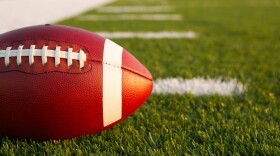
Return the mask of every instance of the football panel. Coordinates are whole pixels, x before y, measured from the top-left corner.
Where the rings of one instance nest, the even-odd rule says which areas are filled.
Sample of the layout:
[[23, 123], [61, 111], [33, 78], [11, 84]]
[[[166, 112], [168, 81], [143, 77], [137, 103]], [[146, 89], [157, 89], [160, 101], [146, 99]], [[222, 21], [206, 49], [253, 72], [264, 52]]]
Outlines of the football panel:
[[27, 74], [16, 72], [0, 73], [0, 84], [1, 88], [0, 92], [1, 96], [0, 103], [0, 134], [18, 138], [29, 138], [37, 140], [56, 139], [64, 139], [98, 132], [104, 129], [102, 120], [103, 116], [102, 109], [102, 65], [99, 63], [94, 63], [91, 72], [86, 73], [82, 76], [79, 74], [68, 74], [55, 72], [46, 74], [37, 75]]
[[125, 118], [129, 116], [133, 113], [147, 100], [151, 93], [153, 86], [153, 81], [152, 81], [137, 74], [131, 73], [130, 71], [124, 70], [123, 71], [123, 91], [122, 89], [123, 97], [122, 95], [123, 103], [123, 118]]

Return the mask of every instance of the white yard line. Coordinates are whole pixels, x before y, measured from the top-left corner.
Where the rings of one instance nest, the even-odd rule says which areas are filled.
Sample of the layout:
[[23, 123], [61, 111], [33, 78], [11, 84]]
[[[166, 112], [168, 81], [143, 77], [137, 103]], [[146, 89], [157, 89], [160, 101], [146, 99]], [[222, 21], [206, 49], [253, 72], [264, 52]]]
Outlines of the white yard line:
[[214, 95], [216, 94], [222, 96], [239, 95], [245, 92], [246, 90], [246, 86], [234, 79], [223, 81], [220, 79], [211, 79], [195, 78], [191, 79], [171, 78], [168, 78], [164, 79], [158, 79], [154, 81], [154, 85], [153, 92], [155, 94], [183, 94], [190, 93], [196, 96], [207, 95]]
[[132, 20], [137, 21], [143, 20], [141, 21], [179, 21], [183, 19], [183, 16], [178, 14], [119, 14], [115, 15], [85, 15], [78, 17], [78, 20], [83, 21], [128, 21]]
[[193, 39], [197, 37], [197, 35], [196, 33], [192, 31], [182, 32], [172, 32], [165, 31], [161, 32], [96, 32], [100, 35], [107, 38], [114, 39], [123, 39], [132, 38], [149, 39], [179, 39], [184, 38], [189, 39]]
[[86, 10], [106, 4], [116, 0], [70, 0], [72, 1], [66, 0], [23, 0], [2, 0], [0, 3], [0, 17], [1, 21], [0, 28], [0, 33], [14, 29], [27, 26], [34, 25], [42, 24], [51, 23], [82, 13]]
[[104, 13], [153, 13], [166, 12], [170, 12], [174, 10], [172, 7], [168, 6], [107, 6], [109, 7], [104, 7], [97, 9], [97, 12]]

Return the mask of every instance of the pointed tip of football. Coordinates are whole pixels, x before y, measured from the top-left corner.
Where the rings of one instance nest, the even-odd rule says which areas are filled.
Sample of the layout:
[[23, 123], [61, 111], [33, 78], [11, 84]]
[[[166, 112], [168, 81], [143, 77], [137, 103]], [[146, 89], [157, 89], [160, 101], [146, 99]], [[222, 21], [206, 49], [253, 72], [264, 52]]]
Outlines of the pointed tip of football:
[[150, 95], [152, 91], [153, 85], [153, 81], [151, 80], [138, 75], [139, 74], [132, 74], [130, 73], [132, 72], [124, 70], [126, 71], [123, 71], [123, 88], [122, 93], [123, 93], [122, 97], [123, 101], [123, 117], [126, 117], [130, 115], [134, 112], [147, 100]]

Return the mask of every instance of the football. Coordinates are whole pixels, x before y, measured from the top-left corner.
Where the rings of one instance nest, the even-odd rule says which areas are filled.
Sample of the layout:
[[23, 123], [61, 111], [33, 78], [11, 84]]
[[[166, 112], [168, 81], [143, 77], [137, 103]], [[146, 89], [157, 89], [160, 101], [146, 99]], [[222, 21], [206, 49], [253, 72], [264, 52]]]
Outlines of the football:
[[146, 100], [150, 96], [153, 86], [153, 79], [149, 71], [133, 56], [127, 51], [120, 46], [110, 40], [88, 31], [76, 28], [66, 26], [50, 25], [39, 25], [11, 31], [0, 35], [0, 135], [16, 138], [21, 138], [37, 140], [44, 140], [55, 139], [53, 140], [65, 139], [98, 133], [115, 125], [129, 116], [139, 108]]

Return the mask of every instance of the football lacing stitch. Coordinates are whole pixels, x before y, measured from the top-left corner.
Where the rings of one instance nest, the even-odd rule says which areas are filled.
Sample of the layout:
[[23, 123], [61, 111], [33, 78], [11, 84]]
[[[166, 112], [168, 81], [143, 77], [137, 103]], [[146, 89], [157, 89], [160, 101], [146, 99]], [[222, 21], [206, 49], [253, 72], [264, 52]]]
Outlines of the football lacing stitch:
[[73, 48], [68, 48], [68, 51], [60, 51], [61, 47], [57, 45], [55, 50], [48, 50], [48, 46], [43, 46], [43, 48], [41, 49], [35, 49], [35, 45], [31, 45], [29, 49], [23, 49], [23, 45], [20, 45], [17, 50], [12, 50], [11, 51], [12, 47], [7, 47], [6, 50], [0, 50], [0, 58], [4, 58], [4, 62], [6, 66], [8, 66], [10, 62], [10, 57], [17, 57], [17, 65], [21, 65], [22, 61], [22, 57], [29, 57], [29, 63], [30, 65], [34, 64], [34, 56], [38, 56], [42, 58], [42, 63], [44, 66], [47, 62], [47, 58], [50, 57], [55, 58], [55, 65], [58, 66], [60, 65], [60, 59], [67, 59], [67, 63], [68, 67], [72, 66], [73, 59], [74, 60], [78, 60], [80, 65], [80, 69], [84, 67], [84, 63], [86, 60], [86, 55], [83, 50], [80, 50], [79, 53], [73, 52]]

